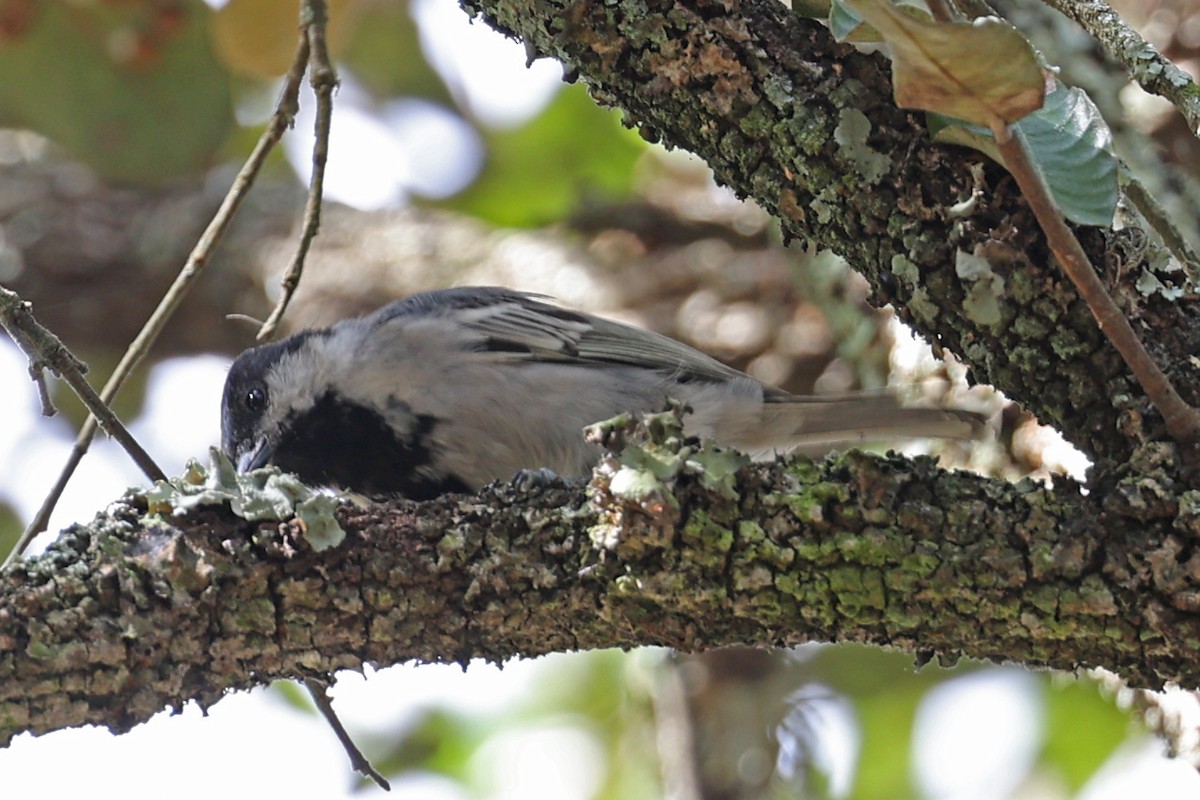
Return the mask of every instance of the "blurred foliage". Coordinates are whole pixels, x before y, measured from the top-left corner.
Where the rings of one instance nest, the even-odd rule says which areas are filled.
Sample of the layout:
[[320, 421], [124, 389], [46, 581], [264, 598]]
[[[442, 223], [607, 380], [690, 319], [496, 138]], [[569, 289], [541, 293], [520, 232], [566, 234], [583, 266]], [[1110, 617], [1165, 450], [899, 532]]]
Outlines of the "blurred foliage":
[[13, 508], [6, 503], [0, 501], [0, 563], [4, 560], [17, 542], [23, 530], [24, 525]]
[[213, 14], [201, 0], [161, 0], [126, 3], [78, 3], [7, 0], [0, 5], [0, 125], [34, 128], [110, 179], [151, 184], [198, 173], [211, 165], [211, 158], [233, 128], [229, 78], [209, 49], [209, 23]]
[[[215, 13], [212, 29], [215, 49], [224, 64], [237, 72], [261, 78], [272, 78], [285, 74], [294, 60], [298, 44], [299, 4], [294, 0], [231, 0]], [[361, 0], [327, 0], [328, 16], [326, 39], [332, 59], [339, 59], [352, 32], [358, 25], [364, 4]]]
[[[379, 769], [394, 780], [434, 774], [460, 787], [463, 797], [549, 796], [536, 774], [559, 772], [564, 752], [575, 754], [574, 768], [595, 788], [589, 793], [582, 787], [571, 794], [605, 800], [651, 800], [665, 796], [664, 785], [677, 785], [659, 751], [664, 741], [658, 727], [667, 706], [656, 699], [667, 673], [689, 664], [689, 657], [674, 658], [666, 650], [644, 649], [630, 654], [614, 650], [548, 656], [520, 666], [534, 669], [515, 681], [512, 698], [495, 711], [472, 713], [431, 704], [417, 709], [397, 731], [353, 732]], [[721, 743], [732, 752], [732, 763], [743, 763], [770, 738], [778, 742], [776, 761], [765, 786], [744, 792], [727, 785], [722, 798], [843, 798], [847, 800], [900, 800], [933, 797], [933, 788], [923, 784], [914, 766], [918, 715], [933, 693], [951, 687], [971, 691], [962, 679], [1017, 674], [1012, 668], [962, 661], [950, 670], [931, 665], [916, 669], [911, 655], [858, 644], [808, 646], [776, 660], [781, 671], [761, 673], [758, 693], [743, 674], [729, 684], [771, 710], [756, 715], [787, 720], [773, 730], [741, 729], [735, 721], [716, 722], [746, 738], [728, 737]], [[1022, 764], [996, 764], [1015, 789], [1010, 798], [1072, 799], [1123, 743], [1146, 732], [1091, 678], [1023, 672], [1021, 686], [1032, 691], [1014, 692], [1011, 702], [1028, 703], [1035, 730], [998, 732], [1011, 738], [1031, 737], [1032, 761]], [[850, 750], [829, 749], [826, 739], [836, 735], [826, 711], [813, 700], [836, 700], [850, 712]], [[981, 718], [971, 730], [939, 730], [932, 734], [953, 740], [977, 734], [982, 743], [995, 736], [995, 722]], [[290, 703], [319, 723], [302, 691], [292, 684], [276, 684]], [[986, 776], [966, 776], [961, 790], [997, 797]], [[687, 701], [694, 702], [696, 692], [720, 691], [721, 676], [712, 674], [687, 690]], [[565, 752], [544, 743], [566, 740]], [[827, 750], [825, 758], [814, 758], [817, 750]], [[471, 680], [470, 668], [460, 679]]]
[[1051, 772], [1064, 782], [1072, 793], [1080, 791], [1112, 752], [1135, 732], [1140, 732], [1140, 725], [1133, 722], [1128, 712], [1118, 708], [1112, 697], [1107, 695], [1096, 682], [1084, 679], [1072, 680], [1063, 676], [1050, 676], [1043, 681], [1045, 721], [1044, 739], [1038, 766]]
[[[516, 695], [496, 712], [470, 713], [429, 705], [417, 708], [402, 729], [392, 734], [352, 732], [370, 756], [375, 767], [395, 782], [418, 775], [436, 775], [460, 785], [466, 797], [495, 797], [498, 785], [511, 784], [519, 767], [509, 756], [510, 748], [532, 750], [520, 758], [537, 770], [539, 760], [562, 754], [552, 748], [541, 750], [536, 743], [544, 736], [561, 739], [566, 730], [578, 735], [574, 755], [583, 760], [595, 753], [597, 764], [572, 764], [571, 769], [596, 775], [593, 799], [618, 800], [661, 797], [652, 704], [644, 656], [609, 650], [546, 656], [529, 665], [536, 672], [528, 692]], [[279, 682], [275, 687], [284, 692], [288, 703], [311, 713], [311, 705], [295, 685]], [[540, 769], [561, 770], [561, 765], [544, 763]]]
[[580, 83], [561, 90], [543, 112], [526, 123], [510, 130], [484, 132], [487, 160], [481, 175], [468, 189], [440, 205], [504, 226], [530, 226], [547, 224], [571, 214], [585, 200], [620, 200], [631, 194], [635, 163], [648, 147], [639, 136], [621, 125], [619, 112], [599, 108]]
[[449, 108], [455, 108], [455, 101], [445, 79], [427, 60], [421, 46], [419, 31], [409, 11], [409, 3], [405, 0], [399, 2], [374, 2], [364, 9], [341, 60], [367, 88], [379, 98], [403, 96], [419, 97]]
[[[35, 129], [110, 179], [148, 185], [201, 174], [222, 157], [240, 158], [250, 149], [260, 124], [236, 127], [232, 109], [240, 99], [260, 108], [262, 91], [289, 68], [297, 48], [297, 0], [232, 0], [214, 13], [200, 0], [142, 0], [89, 4], [0, 0], [0, 74], [0, 123]], [[478, 132], [486, 149], [485, 166], [471, 187], [441, 204], [503, 226], [532, 226], [563, 219], [588, 199], [626, 199], [631, 193], [634, 165], [648, 145], [621, 124], [619, 113], [597, 108], [581, 84], [560, 92], [539, 115], [513, 128], [497, 130], [481, 125], [461, 103], [423, 53], [419, 32], [405, 2], [331, 0], [327, 38], [338, 69], [364, 87], [379, 101], [418, 97], [450, 110]]]

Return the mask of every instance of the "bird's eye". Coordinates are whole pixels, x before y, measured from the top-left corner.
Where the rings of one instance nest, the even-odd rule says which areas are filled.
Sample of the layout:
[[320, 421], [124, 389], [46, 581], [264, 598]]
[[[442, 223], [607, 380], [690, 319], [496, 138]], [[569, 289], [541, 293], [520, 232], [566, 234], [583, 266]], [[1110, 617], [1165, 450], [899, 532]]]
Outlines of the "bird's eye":
[[265, 389], [261, 387], [254, 387], [247, 392], [244, 398], [244, 402], [247, 408], [254, 412], [261, 412], [266, 408], [267, 402], [267, 394]]

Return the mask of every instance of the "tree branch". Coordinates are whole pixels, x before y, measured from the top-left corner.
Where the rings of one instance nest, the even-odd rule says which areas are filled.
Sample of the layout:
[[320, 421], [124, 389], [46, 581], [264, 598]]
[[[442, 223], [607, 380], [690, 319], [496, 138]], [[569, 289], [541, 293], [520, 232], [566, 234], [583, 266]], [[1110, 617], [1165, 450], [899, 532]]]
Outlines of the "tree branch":
[[1188, 74], [1163, 55], [1123, 20], [1117, 12], [1104, 0], [1042, 0], [1049, 6], [1071, 19], [1099, 41], [1110, 55], [1127, 69], [1130, 75], [1145, 91], [1168, 99], [1186, 120], [1193, 135], [1200, 134], [1200, 89]]
[[[815, 464], [802, 461], [746, 467], [724, 488], [702, 477], [682, 476], [653, 502], [629, 503], [594, 479], [591, 502], [582, 487], [552, 487], [524, 495], [503, 485], [478, 495], [341, 510], [347, 541], [318, 555], [310, 551], [295, 523], [249, 524], [217, 509], [167, 521], [145, 517], [135, 504], [117, 504], [90, 525], [70, 528], [46, 553], [0, 572], [0, 743], [23, 731], [41, 732], [89, 723], [124, 731], [164, 708], [193, 700], [207, 708], [225, 693], [272, 680], [407, 661], [501, 660], [578, 649], [667, 645], [686, 652], [740, 643], [787, 646], [806, 641], [866, 641], [954, 658], [963, 655], [1066, 669], [1103, 664], [1139, 686], [1200, 685], [1199, 556], [1186, 554], [1200, 524], [1200, 502], [1163, 506], [1154, 479], [1138, 477], [1102, 501], [1067, 484], [1053, 490], [942, 471], [931, 462], [853, 453]], [[1164, 446], [1156, 445], [1144, 457], [1168, 467]]]

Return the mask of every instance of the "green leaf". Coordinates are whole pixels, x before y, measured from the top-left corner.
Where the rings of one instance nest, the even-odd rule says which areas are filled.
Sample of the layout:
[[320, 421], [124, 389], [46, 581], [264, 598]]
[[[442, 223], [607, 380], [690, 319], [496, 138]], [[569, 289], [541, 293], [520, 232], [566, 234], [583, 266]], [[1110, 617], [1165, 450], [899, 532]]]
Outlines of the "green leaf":
[[1091, 680], [1079, 679], [1056, 686], [1049, 686], [1046, 693], [1045, 745], [1041, 757], [1041, 765], [1052, 769], [1065, 780], [1070, 794], [1078, 792], [1120, 745], [1136, 730], [1129, 713], [1118, 708], [1112, 700], [1103, 696], [1098, 685]]
[[196, 173], [207, 167], [233, 126], [228, 75], [220, 68], [209, 47], [208, 28], [212, 12], [201, 0], [182, 0], [176, 3], [32, 3], [30, 14], [0, 33], [0, 124], [28, 128], [43, 134], [110, 179], [153, 184]]
[[[1067, 218], [1079, 224], [1105, 226], [1111, 224], [1119, 197], [1118, 162], [1112, 148], [1112, 135], [1096, 106], [1083, 90], [1058, 83], [1047, 97], [1043, 108], [1016, 123], [1027, 144], [1032, 158], [1045, 179], [1057, 204]], [[999, 163], [1003, 163], [989, 129], [930, 114], [930, 128], [935, 141], [973, 147]]]
[[843, 0], [832, 0], [829, 16], [829, 27], [836, 41], [840, 42], [853, 41], [880, 41], [881, 37], [874, 29], [864, 25], [861, 17], [853, 10], [847, 7]]
[[582, 84], [562, 89], [543, 112], [519, 128], [484, 132], [488, 160], [479, 178], [465, 191], [436, 205], [467, 213], [501, 226], [530, 227], [561, 219], [576, 210], [586, 198], [622, 199], [632, 191], [634, 165], [648, 147], [637, 135], [621, 126], [620, 113], [599, 108], [588, 96]]
[[930, 21], [908, 13], [888, 0], [844, 0], [864, 21], [880, 32], [892, 49], [894, 92], [898, 106], [933, 111], [998, 130], [1042, 106], [1045, 81], [1034, 51], [1022, 34], [1006, 21], [993, 17], [982, 17], [970, 23]]
[[1112, 150], [1112, 135], [1097, 107], [1081, 89], [1060, 85], [1047, 97], [1045, 106], [1038, 112], [1020, 121], [1017, 126], [1024, 136], [1033, 158], [1050, 186], [1053, 196], [1067, 218], [1080, 224], [1103, 226], [1111, 224], [1119, 197], [1117, 159]]

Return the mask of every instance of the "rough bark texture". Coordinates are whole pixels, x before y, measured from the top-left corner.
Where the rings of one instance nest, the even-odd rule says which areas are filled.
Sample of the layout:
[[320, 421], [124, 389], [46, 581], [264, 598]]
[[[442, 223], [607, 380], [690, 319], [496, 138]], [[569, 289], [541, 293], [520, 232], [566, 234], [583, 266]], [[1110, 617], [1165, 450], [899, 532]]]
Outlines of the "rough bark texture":
[[[1122, 512], [1127, 506], [1083, 494], [1069, 482], [1052, 490], [939, 470], [933, 462], [853, 453], [816, 464], [806, 461], [743, 468], [729, 485], [685, 474], [637, 503], [613, 494], [601, 479], [590, 486], [558, 486], [521, 494], [503, 486], [473, 497], [342, 510], [348, 540], [330, 551], [313, 553], [292, 524], [248, 524], [216, 509], [173, 521], [147, 517], [133, 504], [120, 504], [90, 525], [70, 528], [49, 551], [0, 573], [0, 743], [25, 730], [37, 733], [90, 722], [124, 730], [163, 709], [193, 699], [206, 707], [228, 691], [287, 676], [401, 662], [508, 658], [590, 648], [666, 645], [685, 651], [739, 644], [787, 646], [810, 640], [872, 642], [952, 659], [962, 655], [1065, 669], [1101, 664], [1140, 686], [1200, 685], [1200, 557], [1190, 544], [1200, 526], [1200, 494], [1151, 528]], [[1152, 487], [1130, 486], [1124, 497], [1145, 502]]]
[[[836, 251], [870, 279], [879, 302], [896, 301], [902, 316], [928, 337], [967, 359], [977, 380], [1005, 390], [1095, 458], [1123, 460], [1132, 443], [1117, 431], [1123, 417], [1144, 412], [1126, 370], [1053, 260], [1036, 224], [1007, 173], [978, 156], [931, 143], [921, 115], [894, 107], [887, 61], [837, 44], [817, 22], [797, 18], [775, 0], [618, 0], [609, 4], [560, 0], [468, 0], [464, 5], [542, 53], [560, 58], [587, 81], [598, 101], [623, 108], [630, 123], [669, 144], [693, 151], [711, 165], [718, 179], [760, 203], [780, 219], [786, 232]], [[1187, 400], [1196, 400], [1197, 366], [1188, 361], [1199, 345], [1195, 303], [1175, 304], [1144, 298], [1131, 288], [1149, 254], [1140, 230], [1081, 230], [1092, 263], [1131, 282], [1116, 293], [1163, 366], [1184, 385]], [[983, 287], [965, 283], [954, 274], [957, 251], [985, 256], [1004, 282], [998, 322], [984, 325], [969, 298]], [[969, 198], [974, 188], [983, 192], [972, 211], [958, 216], [950, 207]]]

